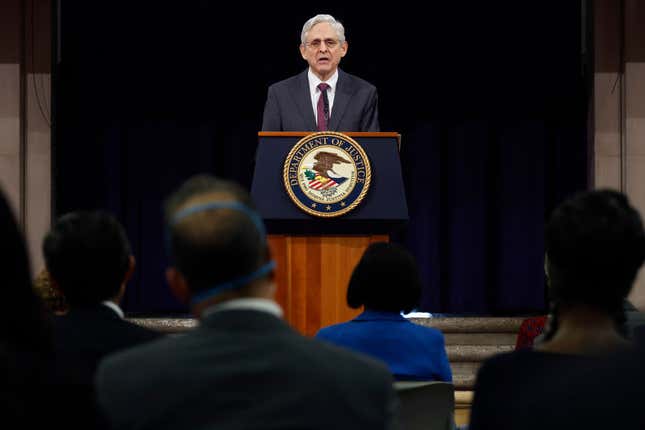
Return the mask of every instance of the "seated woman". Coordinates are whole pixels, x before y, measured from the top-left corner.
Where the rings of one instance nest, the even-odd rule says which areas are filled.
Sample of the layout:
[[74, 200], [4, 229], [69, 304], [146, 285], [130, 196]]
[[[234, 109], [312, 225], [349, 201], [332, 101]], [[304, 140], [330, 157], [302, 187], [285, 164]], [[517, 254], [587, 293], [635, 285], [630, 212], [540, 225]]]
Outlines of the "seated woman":
[[[554, 211], [546, 227], [545, 237], [546, 259], [545, 267], [549, 288], [551, 315], [541, 341], [531, 348], [498, 355], [485, 361], [477, 374], [471, 417], [470, 429], [588, 428], [581, 421], [598, 424], [602, 418], [612, 418], [611, 407], [595, 408], [588, 406], [602, 398], [609, 405], [610, 399], [601, 384], [593, 386], [599, 370], [614, 359], [607, 359], [611, 354], [624, 351], [630, 352], [631, 343], [626, 339], [624, 301], [631, 289], [637, 273], [645, 258], [645, 235], [640, 217], [624, 195], [614, 191], [602, 190], [582, 193], [565, 202]], [[617, 374], [616, 378], [622, 381], [629, 374]]]
[[402, 316], [401, 312], [410, 312], [419, 302], [421, 291], [421, 282], [418, 268], [412, 255], [400, 246], [389, 243], [373, 243], [366, 250], [352, 274], [347, 291], [347, 302], [350, 307], [357, 309], [363, 306], [365, 311], [351, 321], [322, 328], [315, 337], [369, 355], [386, 363], [397, 380], [432, 380], [452, 382], [452, 375], [445, 348], [444, 336], [439, 330], [414, 324]]

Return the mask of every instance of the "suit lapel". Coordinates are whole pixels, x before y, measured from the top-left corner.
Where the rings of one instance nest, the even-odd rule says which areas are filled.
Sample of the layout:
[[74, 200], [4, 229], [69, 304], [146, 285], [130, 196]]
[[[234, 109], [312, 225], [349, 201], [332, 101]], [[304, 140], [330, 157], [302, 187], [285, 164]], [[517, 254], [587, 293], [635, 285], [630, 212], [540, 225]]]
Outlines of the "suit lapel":
[[[329, 126], [329, 131], [337, 131], [339, 125], [348, 103], [354, 91], [352, 84], [345, 73], [338, 69], [339, 76], [338, 77], [337, 86]], [[346, 131], [354, 131], [352, 130], [343, 130]]]
[[305, 130], [301, 131], [317, 130], [317, 126], [315, 121], [307, 75], [307, 70], [299, 75], [291, 95], [294, 100], [296, 105], [305, 125]]

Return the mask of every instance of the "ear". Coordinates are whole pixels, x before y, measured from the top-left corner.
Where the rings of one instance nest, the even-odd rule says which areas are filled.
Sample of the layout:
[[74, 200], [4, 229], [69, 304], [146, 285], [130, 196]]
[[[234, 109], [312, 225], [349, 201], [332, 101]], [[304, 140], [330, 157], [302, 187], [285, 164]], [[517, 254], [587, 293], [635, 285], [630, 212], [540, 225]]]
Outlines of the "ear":
[[190, 293], [184, 276], [174, 267], [170, 267], [166, 269], [166, 279], [172, 293], [180, 302], [185, 304], [189, 302], [190, 298]]
[[340, 54], [341, 58], [345, 56], [347, 54], [348, 48], [348, 43], [349, 42], [345, 41], [341, 44], [340, 49]]
[[303, 59], [307, 60], [306, 53], [306, 46], [304, 44], [300, 44], [299, 48], [301, 55]]
[[268, 293], [271, 299], [275, 300], [275, 296], [277, 289], [277, 284], [273, 281], [274, 275], [272, 274], [271, 280], [269, 284], [268, 291]]

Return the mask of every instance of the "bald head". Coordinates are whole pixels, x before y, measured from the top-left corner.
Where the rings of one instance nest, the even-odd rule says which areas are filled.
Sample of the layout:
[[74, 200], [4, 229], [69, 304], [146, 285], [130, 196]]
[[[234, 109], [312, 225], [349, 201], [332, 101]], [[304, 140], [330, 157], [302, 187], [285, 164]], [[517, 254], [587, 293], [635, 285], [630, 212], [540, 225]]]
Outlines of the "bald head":
[[256, 271], [268, 258], [266, 241], [261, 221], [255, 212], [251, 198], [245, 190], [235, 183], [208, 176], [198, 176], [188, 180], [174, 193], [168, 199], [165, 206], [165, 217], [168, 230], [169, 250], [174, 261], [174, 265], [185, 278], [191, 292], [195, 293], [244, 276]]

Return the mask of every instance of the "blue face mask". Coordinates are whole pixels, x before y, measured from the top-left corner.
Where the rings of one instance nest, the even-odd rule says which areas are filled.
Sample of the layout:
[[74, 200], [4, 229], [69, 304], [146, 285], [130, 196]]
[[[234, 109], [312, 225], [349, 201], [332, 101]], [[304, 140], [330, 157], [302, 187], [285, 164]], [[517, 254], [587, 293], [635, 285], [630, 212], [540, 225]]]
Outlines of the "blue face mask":
[[[254, 211], [241, 203], [233, 201], [225, 201], [223, 202], [216, 202], [206, 203], [189, 207], [178, 212], [174, 216], [170, 221], [166, 233], [166, 245], [170, 256], [171, 254], [171, 235], [170, 228], [185, 218], [196, 213], [216, 209], [227, 209], [236, 210], [243, 213], [251, 219], [259, 233], [264, 243], [266, 243], [266, 233], [264, 225], [259, 215]], [[274, 261], [270, 261], [253, 272], [225, 282], [216, 285], [201, 291], [192, 296], [191, 301], [191, 306], [215, 296], [223, 292], [244, 286], [254, 280], [261, 278], [274, 270], [276, 265]]]

